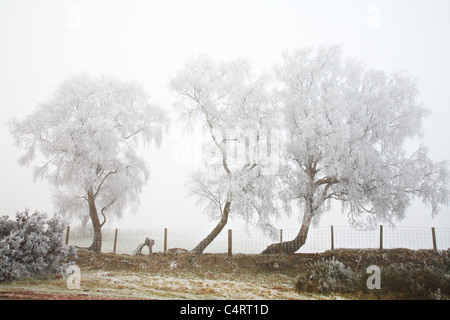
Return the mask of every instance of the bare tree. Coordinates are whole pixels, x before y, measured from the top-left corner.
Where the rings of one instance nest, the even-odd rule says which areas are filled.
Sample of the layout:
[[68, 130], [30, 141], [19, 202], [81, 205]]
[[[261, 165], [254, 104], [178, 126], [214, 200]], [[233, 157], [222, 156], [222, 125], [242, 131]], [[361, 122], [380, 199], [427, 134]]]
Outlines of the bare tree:
[[91, 250], [101, 251], [101, 228], [106, 222], [108, 214], [120, 216], [128, 204], [137, 202], [142, 188], [149, 176], [146, 164], [136, 151], [140, 142], [149, 143], [153, 141], [159, 145], [163, 130], [167, 124], [167, 118], [163, 111], [149, 102], [148, 96], [139, 85], [105, 77], [93, 78], [86, 75], [79, 75], [62, 82], [48, 101], [42, 104], [31, 114], [22, 120], [12, 120], [9, 125], [17, 146], [25, 148], [25, 152], [18, 162], [26, 167], [34, 163], [34, 179], [47, 179], [55, 188], [55, 202], [60, 211], [68, 215], [88, 212], [95, 232]]

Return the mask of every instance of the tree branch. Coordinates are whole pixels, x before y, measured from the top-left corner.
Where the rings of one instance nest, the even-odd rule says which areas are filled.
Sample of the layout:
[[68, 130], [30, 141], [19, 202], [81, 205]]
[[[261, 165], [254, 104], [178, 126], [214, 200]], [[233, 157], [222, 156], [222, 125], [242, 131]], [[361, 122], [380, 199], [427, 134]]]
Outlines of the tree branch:
[[104, 176], [104, 177], [97, 188], [97, 189], [94, 195], [94, 200], [97, 197], [102, 186], [108, 177], [113, 174], [117, 173], [117, 169], [113, 171], [111, 171]]
[[141, 132], [144, 128], [144, 126], [141, 126], [138, 130], [131, 134], [127, 136], [123, 137], [123, 139], [127, 140], [132, 137]]
[[332, 177], [327, 176], [327, 177], [322, 178], [316, 181], [315, 184], [317, 186], [321, 186], [319, 185], [326, 184], [331, 185], [339, 182], [338, 181], [338, 180]]
[[103, 226], [106, 222], [106, 217], [104, 213], [104, 211], [108, 210], [111, 206], [112, 205], [115, 203], [115, 200], [112, 200], [111, 202], [101, 209], [101, 213], [103, 217], [104, 220], [103, 221], [100, 226], [100, 227], [104, 227]]

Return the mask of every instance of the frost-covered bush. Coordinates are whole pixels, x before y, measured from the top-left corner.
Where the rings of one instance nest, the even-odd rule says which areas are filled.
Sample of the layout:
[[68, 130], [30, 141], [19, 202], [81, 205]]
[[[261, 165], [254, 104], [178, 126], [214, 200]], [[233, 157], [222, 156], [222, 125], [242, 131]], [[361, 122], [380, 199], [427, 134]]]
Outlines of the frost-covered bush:
[[16, 224], [15, 222], [8, 219], [8, 216], [4, 216], [0, 217], [0, 240], [11, 233], [11, 231], [15, 228]]
[[385, 268], [383, 272], [381, 290], [381, 294], [385, 296], [392, 296], [407, 299], [450, 299], [450, 275], [444, 266], [440, 267], [428, 265], [418, 266], [411, 263], [395, 263]]
[[333, 257], [332, 259], [320, 261], [315, 263], [309, 267], [297, 279], [296, 288], [301, 291], [327, 293], [332, 293], [353, 292], [359, 285], [360, 281], [360, 277], [357, 273], [353, 272], [351, 268], [346, 266], [341, 262], [337, 260]]
[[444, 256], [443, 263], [429, 264], [419, 264], [410, 262], [402, 263], [393, 263], [389, 265], [381, 267], [381, 289], [370, 289], [366, 286], [369, 275], [364, 267], [359, 271], [354, 271], [334, 258], [330, 260], [324, 260], [314, 263], [303, 271], [297, 278], [295, 285], [297, 290], [302, 292], [329, 293], [373, 294], [379, 298], [394, 299], [450, 299], [450, 257]]
[[73, 246], [65, 245], [63, 241], [63, 234], [67, 224], [62, 218], [56, 215], [48, 219], [47, 214], [36, 212], [30, 215], [28, 208], [23, 212], [16, 213], [16, 221], [11, 221], [6, 216], [0, 217], [0, 282], [14, 280], [24, 277], [32, 277], [63, 272], [70, 263], [68, 258], [75, 256], [76, 252]]

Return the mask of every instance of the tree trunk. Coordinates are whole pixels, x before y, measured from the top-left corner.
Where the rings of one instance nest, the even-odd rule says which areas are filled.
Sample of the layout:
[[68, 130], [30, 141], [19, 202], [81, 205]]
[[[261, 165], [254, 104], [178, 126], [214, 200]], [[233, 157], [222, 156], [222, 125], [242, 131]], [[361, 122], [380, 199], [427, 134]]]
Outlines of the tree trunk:
[[292, 254], [299, 250], [305, 243], [306, 241], [309, 228], [313, 214], [312, 205], [306, 204], [306, 208], [301, 227], [299, 232], [296, 237], [292, 240], [279, 243], [275, 243], [268, 246], [261, 254], [277, 254], [281, 253], [286, 254]]
[[89, 215], [85, 215], [80, 218], [81, 222], [81, 226], [83, 230], [85, 230], [90, 219], [90, 216]]
[[198, 254], [202, 254], [205, 249], [217, 236], [223, 229], [227, 223], [229, 213], [231, 204], [230, 200], [229, 202], [228, 200], [225, 204], [221, 219], [215, 228], [211, 231], [209, 235], [198, 244], [191, 252]]
[[101, 251], [102, 243], [101, 225], [97, 210], [95, 203], [95, 199], [94, 195], [92, 191], [88, 191], [89, 214], [89, 215], [91, 219], [94, 231], [94, 238], [92, 243], [89, 249], [95, 252], [99, 252]]

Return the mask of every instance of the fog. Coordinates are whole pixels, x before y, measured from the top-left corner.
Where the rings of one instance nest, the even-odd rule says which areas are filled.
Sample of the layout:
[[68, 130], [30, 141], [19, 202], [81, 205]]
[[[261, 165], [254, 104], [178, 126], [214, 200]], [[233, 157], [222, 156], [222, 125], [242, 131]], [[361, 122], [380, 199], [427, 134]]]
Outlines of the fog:
[[[137, 212], [127, 212], [121, 220], [111, 220], [106, 227], [133, 228], [170, 228], [182, 230], [209, 230], [213, 224], [204, 214], [193, 198], [188, 197], [185, 187], [191, 171], [200, 164], [195, 155], [199, 141], [185, 133], [173, 110], [174, 97], [168, 89], [168, 81], [188, 56], [201, 52], [219, 60], [240, 57], [251, 59], [256, 69], [270, 69], [280, 59], [282, 50], [307, 46], [316, 47], [322, 44], [341, 44], [345, 55], [362, 61], [369, 67], [391, 72], [404, 70], [418, 79], [423, 104], [431, 111], [424, 124], [423, 142], [430, 147], [430, 156], [436, 160], [450, 159], [448, 112], [450, 73], [450, 22], [447, 16], [450, 6], [449, 1], [363, 1], [359, 0], [279, 1], [213, 1], [209, 0], [129, 1], [45, 1], [1, 0], [0, 6], [0, 149], [2, 153], [0, 171], [1, 215], [10, 215], [25, 208], [54, 213], [51, 190], [45, 181], [33, 181], [31, 168], [20, 167], [17, 162], [22, 151], [15, 147], [6, 122], [13, 117], [21, 117], [32, 112], [39, 103], [49, 98], [57, 84], [71, 75], [83, 72], [95, 75], [109, 75], [143, 84], [155, 103], [172, 113], [171, 129], [164, 137], [161, 148], [151, 147], [142, 150], [148, 162], [151, 174], [149, 182], [143, 190]], [[450, 209], [445, 207], [433, 220], [430, 208], [415, 202], [405, 219], [396, 225], [403, 226], [449, 228], [450, 224]], [[337, 204], [333, 210], [322, 216], [319, 226], [348, 225], [346, 218]], [[275, 224], [284, 229], [297, 229], [300, 225], [297, 214], [293, 213], [292, 217], [280, 220]], [[231, 219], [229, 228], [244, 230], [243, 221]]]

